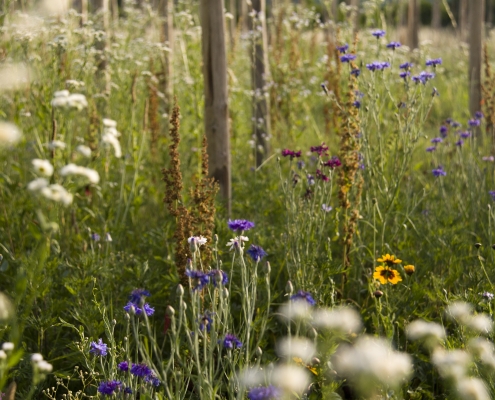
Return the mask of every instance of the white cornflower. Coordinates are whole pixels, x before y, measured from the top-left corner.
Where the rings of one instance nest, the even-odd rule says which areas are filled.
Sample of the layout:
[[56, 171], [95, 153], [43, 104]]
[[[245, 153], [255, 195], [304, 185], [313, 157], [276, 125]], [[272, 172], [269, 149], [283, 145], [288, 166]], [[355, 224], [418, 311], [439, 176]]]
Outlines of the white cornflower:
[[18, 142], [22, 136], [20, 131], [18, 127], [11, 123], [0, 121], [0, 146], [5, 145], [12, 145]]
[[306, 369], [298, 366], [285, 364], [276, 366], [271, 375], [271, 383], [284, 391], [293, 395], [294, 393], [299, 395], [306, 391], [310, 382], [310, 378]]
[[61, 203], [66, 206], [70, 205], [73, 200], [73, 195], [68, 192], [65, 188], [58, 184], [53, 184], [42, 189], [41, 189], [40, 193], [46, 198], [53, 201]]
[[327, 329], [331, 331], [340, 332], [346, 334], [358, 332], [361, 328], [362, 325], [359, 313], [354, 309], [346, 307], [339, 308], [318, 310], [314, 312], [313, 325], [318, 328]]
[[462, 350], [457, 350], [447, 351], [441, 348], [434, 349], [431, 359], [432, 363], [436, 366], [441, 376], [445, 378], [452, 378], [456, 380], [465, 376], [467, 366], [471, 360], [470, 354]]
[[51, 163], [47, 160], [38, 159], [34, 159], [33, 158], [32, 163], [34, 169], [37, 174], [43, 176], [48, 177], [52, 176], [54, 169]]
[[90, 148], [88, 146], [82, 145], [78, 145], [75, 150], [82, 155], [87, 158], [90, 158], [92, 153]]
[[195, 243], [199, 246], [201, 246], [207, 243], [207, 238], [205, 238], [202, 236], [193, 236], [189, 238], [187, 240], [189, 244], [194, 243]]
[[460, 398], [464, 400], [490, 400], [491, 398], [489, 394], [486, 386], [482, 379], [475, 378], [465, 378], [456, 383], [457, 392]]
[[280, 339], [277, 343], [276, 346], [277, 355], [282, 358], [289, 360], [295, 357], [302, 359], [306, 363], [310, 361], [313, 357], [316, 351], [315, 346], [312, 341], [303, 337], [289, 337], [291, 336]]
[[248, 237], [244, 236], [238, 236], [238, 237], [231, 238], [227, 244], [230, 248], [229, 250], [231, 251], [237, 249], [245, 247], [243, 242], [245, 242], [249, 241]]
[[2, 350], [5, 350], [3, 351], [8, 352], [14, 350], [14, 343], [10, 342], [4, 342], [2, 345]]
[[50, 150], [61, 149], [65, 149], [67, 144], [59, 140], [54, 140], [46, 144], [46, 147]]
[[466, 325], [468, 322], [471, 317], [473, 309], [471, 304], [463, 302], [458, 301], [451, 304], [447, 309], [448, 315], [455, 319], [460, 323]]
[[105, 133], [102, 137], [102, 142], [108, 145], [111, 145], [114, 149], [115, 157], [119, 159], [122, 155], [122, 153], [120, 143], [116, 136], [112, 134], [108, 133]]
[[436, 323], [432, 322], [427, 322], [423, 320], [418, 319], [410, 323], [406, 328], [406, 334], [409, 339], [414, 341], [417, 340], [424, 340], [429, 347], [433, 346], [444, 339], [446, 335], [445, 329], [440, 325]]
[[61, 168], [60, 173], [63, 176], [74, 175], [78, 175], [86, 177], [91, 183], [97, 184], [100, 179], [98, 172], [92, 169], [80, 166], [71, 163]]
[[49, 181], [44, 178], [38, 178], [32, 181], [27, 185], [27, 189], [32, 192], [38, 192], [49, 185]]

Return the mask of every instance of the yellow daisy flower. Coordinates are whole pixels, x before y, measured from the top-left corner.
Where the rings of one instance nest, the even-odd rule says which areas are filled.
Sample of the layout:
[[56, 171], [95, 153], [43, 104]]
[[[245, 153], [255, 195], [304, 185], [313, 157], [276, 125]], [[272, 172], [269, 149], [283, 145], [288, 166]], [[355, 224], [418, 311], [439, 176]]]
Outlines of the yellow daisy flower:
[[377, 266], [374, 273], [372, 278], [379, 280], [381, 284], [385, 284], [390, 283], [395, 285], [396, 284], [401, 281], [402, 281], [402, 279], [398, 271], [387, 266]]
[[382, 255], [382, 258], [378, 258], [377, 261], [380, 262], [384, 263], [389, 266], [394, 266], [395, 264], [399, 264], [403, 261], [399, 259], [396, 259], [394, 255], [386, 254], [387, 255]]
[[411, 275], [415, 272], [415, 268], [414, 265], [406, 265], [405, 267], [404, 265], [404, 270], [407, 275]]

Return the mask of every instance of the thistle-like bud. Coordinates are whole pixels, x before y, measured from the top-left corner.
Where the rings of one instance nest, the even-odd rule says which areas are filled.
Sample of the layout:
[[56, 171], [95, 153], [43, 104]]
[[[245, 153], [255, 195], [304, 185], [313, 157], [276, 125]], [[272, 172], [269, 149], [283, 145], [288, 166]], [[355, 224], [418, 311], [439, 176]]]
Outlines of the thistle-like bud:
[[175, 311], [173, 307], [169, 305], [168, 305], [166, 309], [166, 314], [171, 317], [175, 315]]
[[261, 357], [263, 353], [262, 349], [258, 346], [256, 349], [256, 355], [257, 357]]
[[474, 247], [475, 246], [478, 250], [482, 245], [481, 243], [475, 243]]
[[179, 297], [182, 297], [184, 294], [184, 289], [182, 285], [180, 283], [177, 287], [177, 288], [176, 292]]
[[228, 298], [229, 296], [229, 291], [228, 289], [224, 287], [222, 293], [224, 298]]
[[116, 319], [113, 319], [112, 321], [112, 325], [115, 326], [116, 326], [117, 322]]
[[378, 298], [382, 297], [384, 293], [382, 291], [378, 290], [376, 290], [373, 294], [374, 297]]
[[218, 235], [216, 233], [213, 238], [214, 243], [218, 243], [219, 239]]
[[292, 295], [292, 294], [294, 290], [292, 282], [289, 280], [286, 285], [285, 290], [287, 294]]

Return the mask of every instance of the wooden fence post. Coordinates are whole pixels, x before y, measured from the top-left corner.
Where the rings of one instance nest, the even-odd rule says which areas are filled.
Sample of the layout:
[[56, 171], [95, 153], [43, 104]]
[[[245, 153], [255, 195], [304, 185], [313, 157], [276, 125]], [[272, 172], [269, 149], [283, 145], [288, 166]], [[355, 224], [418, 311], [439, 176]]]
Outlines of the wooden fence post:
[[418, 0], [409, 0], [408, 17], [408, 44], [411, 49], [415, 49], [418, 48], [419, 42], [419, 13]]
[[469, 33], [469, 109], [472, 116], [476, 111], [480, 111], [481, 107], [481, 75], [482, 49], [483, 15], [483, 0], [471, 0], [469, 16], [470, 16]]
[[441, 27], [441, 14], [442, 0], [433, 0], [432, 11], [432, 16], [431, 25], [433, 29], [440, 29]]

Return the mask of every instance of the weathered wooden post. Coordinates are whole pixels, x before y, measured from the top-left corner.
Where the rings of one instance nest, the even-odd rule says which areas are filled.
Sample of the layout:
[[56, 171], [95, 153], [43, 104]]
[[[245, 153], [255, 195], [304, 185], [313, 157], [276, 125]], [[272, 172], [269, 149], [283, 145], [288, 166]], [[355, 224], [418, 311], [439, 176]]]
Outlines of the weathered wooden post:
[[419, 13], [418, 0], [409, 0], [408, 17], [408, 44], [411, 49], [415, 49], [418, 48], [419, 42]]
[[482, 51], [482, 37], [484, 16], [483, 15], [483, 0], [471, 0], [469, 16], [469, 72], [469, 109], [472, 116], [475, 112], [481, 110], [481, 73]]
[[441, 12], [442, 0], [433, 0], [432, 11], [432, 17], [431, 24], [432, 28], [436, 30], [441, 28]]
[[226, 203], [228, 214], [230, 214], [231, 204], [231, 168], [230, 141], [228, 119], [227, 67], [225, 41], [225, 25], [223, 7], [223, 0], [200, 0], [200, 14], [202, 30], [202, 45], [204, 88], [205, 101], [204, 120], [205, 131], [208, 143], [208, 150], [210, 174], [220, 185], [220, 194]]
[[[468, 25], [468, 16], [469, 12], [468, 5], [468, 0], [460, 0], [459, 5], [459, 35], [461, 40], [464, 41], [467, 39]], [[474, 3], [478, 0], [472, 0], [472, 3]]]

